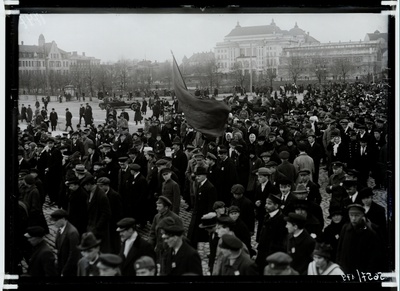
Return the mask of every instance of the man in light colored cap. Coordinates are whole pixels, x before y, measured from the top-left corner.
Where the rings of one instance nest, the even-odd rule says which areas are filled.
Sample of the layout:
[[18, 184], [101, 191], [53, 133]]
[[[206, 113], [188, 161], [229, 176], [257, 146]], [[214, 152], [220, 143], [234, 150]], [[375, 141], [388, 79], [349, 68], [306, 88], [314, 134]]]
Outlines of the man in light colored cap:
[[157, 270], [155, 262], [153, 258], [148, 256], [142, 256], [135, 261], [134, 266], [136, 274], [136, 276], [156, 276], [157, 272]]
[[263, 273], [263, 275], [299, 275], [299, 273], [290, 266], [292, 260], [291, 256], [284, 252], [276, 252], [266, 257], [267, 266], [265, 266]]

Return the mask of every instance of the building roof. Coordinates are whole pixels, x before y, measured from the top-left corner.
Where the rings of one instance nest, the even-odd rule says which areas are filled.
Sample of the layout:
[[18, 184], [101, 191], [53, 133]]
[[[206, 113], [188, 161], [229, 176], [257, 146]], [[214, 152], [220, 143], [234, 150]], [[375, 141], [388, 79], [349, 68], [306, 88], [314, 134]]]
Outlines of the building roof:
[[373, 33], [367, 33], [366, 39], [367, 38], [369, 38], [367, 39], [371, 41], [375, 40], [378, 40], [382, 38], [383, 39], [387, 42], [388, 40], [388, 33], [381, 33], [377, 30]]
[[[41, 47], [37, 45], [19, 45], [19, 50], [20, 52], [37, 53], [43, 53], [42, 47]], [[50, 51], [52, 44], [53, 43], [45, 43], [44, 48], [45, 46], [45, 51], [48, 52]], [[59, 48], [58, 49], [61, 54], [68, 54], [67, 52]]]
[[302, 29], [298, 27], [297, 22], [296, 22], [294, 27], [288, 31], [280, 29], [275, 23], [273, 19], [270, 25], [255, 26], [241, 27], [238, 22], [236, 26], [226, 37], [236, 37], [252, 35], [258, 35], [279, 34], [291, 36], [300, 36], [298, 35], [304, 36], [307, 42], [320, 42], [314, 38], [307, 33]]

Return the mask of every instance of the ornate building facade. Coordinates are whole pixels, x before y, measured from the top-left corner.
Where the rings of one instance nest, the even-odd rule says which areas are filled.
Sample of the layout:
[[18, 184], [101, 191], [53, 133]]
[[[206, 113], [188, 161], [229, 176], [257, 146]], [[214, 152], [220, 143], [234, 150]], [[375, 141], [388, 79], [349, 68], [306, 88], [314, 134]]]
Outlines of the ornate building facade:
[[281, 30], [272, 19], [271, 25], [242, 27], [238, 23], [234, 29], [225, 37], [223, 42], [217, 43], [214, 49], [215, 56], [219, 72], [224, 73], [241, 70], [243, 74], [247, 74], [251, 71], [256, 75], [272, 72], [278, 81], [317, 80], [321, 81], [347, 79], [374, 79], [380, 76], [381, 72], [387, 67], [387, 33], [374, 32], [366, 34], [365, 39], [357, 42], [321, 43], [296, 24], [291, 30]]

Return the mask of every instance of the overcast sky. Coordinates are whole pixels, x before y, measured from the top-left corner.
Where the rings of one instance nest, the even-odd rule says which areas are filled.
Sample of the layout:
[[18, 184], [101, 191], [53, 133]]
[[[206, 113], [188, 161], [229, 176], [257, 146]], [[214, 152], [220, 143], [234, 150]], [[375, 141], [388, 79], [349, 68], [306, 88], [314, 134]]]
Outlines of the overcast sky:
[[171, 58], [171, 49], [179, 64], [185, 55], [189, 57], [194, 53], [212, 51], [217, 42], [222, 42], [225, 36], [229, 34], [238, 22], [242, 27], [249, 26], [269, 25], [273, 19], [277, 26], [283, 30], [289, 30], [294, 27], [296, 22], [299, 27], [321, 42], [356, 41], [363, 40], [367, 33], [372, 33], [376, 30], [383, 32], [388, 32], [388, 16], [379, 14], [237, 14], [42, 14], [38, 15], [26, 14], [21, 14], [19, 26], [19, 43], [23, 42], [27, 45], [37, 45], [39, 35], [43, 34], [47, 42], [55, 41], [60, 49], [67, 51], [74, 51], [98, 58], [103, 62], [109, 61], [114, 62], [120, 59], [144, 59], [162, 62]]

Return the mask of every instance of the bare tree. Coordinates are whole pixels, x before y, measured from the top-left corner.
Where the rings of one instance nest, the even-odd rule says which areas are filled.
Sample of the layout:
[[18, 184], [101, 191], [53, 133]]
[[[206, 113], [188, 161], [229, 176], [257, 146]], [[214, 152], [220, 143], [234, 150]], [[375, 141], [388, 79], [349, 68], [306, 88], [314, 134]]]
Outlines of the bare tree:
[[353, 68], [353, 65], [350, 59], [345, 57], [343, 58], [339, 58], [334, 60], [334, 63], [332, 67], [332, 71], [333, 71], [335, 75], [342, 77], [344, 83], [346, 80], [346, 76], [350, 73]]
[[231, 76], [233, 79], [237, 87], [237, 85], [240, 85], [242, 88], [243, 86], [246, 78], [245, 76], [242, 72], [242, 67], [241, 69], [240, 63], [236, 62], [235, 62], [231, 69]]
[[299, 77], [302, 71], [303, 67], [303, 59], [299, 57], [293, 56], [292, 56], [288, 58], [287, 63], [288, 61], [287, 65], [289, 76], [293, 81], [296, 84]]

